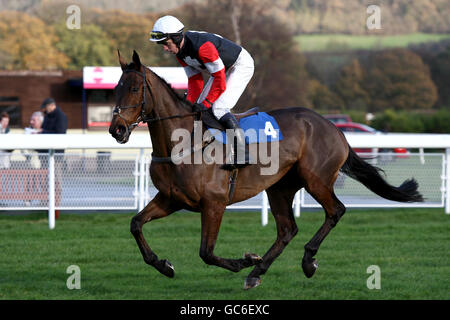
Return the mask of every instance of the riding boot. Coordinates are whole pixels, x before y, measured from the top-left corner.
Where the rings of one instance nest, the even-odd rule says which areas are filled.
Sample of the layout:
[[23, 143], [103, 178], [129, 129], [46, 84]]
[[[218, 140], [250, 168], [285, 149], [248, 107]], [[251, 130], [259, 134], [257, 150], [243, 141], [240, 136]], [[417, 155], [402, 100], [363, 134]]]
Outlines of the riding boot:
[[[234, 135], [230, 135], [235, 137], [235, 141], [227, 141], [229, 143], [233, 143], [234, 148], [230, 148], [229, 157], [226, 162], [222, 167], [222, 169], [231, 170], [244, 167], [250, 164], [250, 157], [248, 149], [245, 143], [245, 136], [243, 131], [240, 127], [239, 123], [235, 117], [232, 113], [227, 113], [218, 120], [226, 129], [230, 129], [234, 130]], [[242, 159], [242, 155], [244, 155], [244, 159]], [[228, 133], [227, 135], [227, 140], [228, 140]]]

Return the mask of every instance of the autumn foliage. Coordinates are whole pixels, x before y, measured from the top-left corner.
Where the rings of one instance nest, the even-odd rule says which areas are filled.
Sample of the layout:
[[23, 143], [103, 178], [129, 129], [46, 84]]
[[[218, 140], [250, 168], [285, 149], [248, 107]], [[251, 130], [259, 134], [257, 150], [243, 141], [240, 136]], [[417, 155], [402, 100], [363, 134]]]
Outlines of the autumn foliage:
[[55, 45], [59, 39], [56, 35], [55, 31], [52, 27], [45, 24], [42, 20], [24, 13], [13, 11], [2, 11], [0, 15], [0, 62], [4, 69], [30, 69], [35, 70], [67, 68], [70, 61], [70, 58], [57, 49]]
[[[388, 109], [397, 111], [424, 110], [450, 105], [450, 95], [448, 90], [450, 75], [450, 45], [439, 51], [428, 50], [429, 54], [422, 54], [406, 49], [397, 49], [352, 53], [345, 56], [335, 52], [302, 53], [294, 38], [295, 32], [309, 27], [316, 28], [317, 21], [311, 20], [318, 11], [311, 9], [308, 1], [285, 1], [285, 13], [275, 10], [271, 0], [206, 0], [198, 2], [190, 2], [180, 7], [156, 14], [149, 12], [135, 13], [118, 10], [105, 10], [82, 7], [82, 25], [80, 29], [71, 30], [66, 27], [67, 15], [65, 11], [68, 3], [44, 1], [34, 12], [0, 11], [0, 68], [8, 70], [43, 70], [66, 69], [79, 70], [88, 65], [117, 66], [117, 48], [125, 54], [137, 50], [145, 64], [152, 66], [178, 66], [172, 55], [163, 52], [162, 48], [148, 41], [148, 34], [157, 18], [165, 14], [171, 14], [180, 18], [188, 30], [206, 31], [216, 33], [240, 44], [250, 52], [255, 62], [255, 74], [237, 105], [235, 112], [257, 105], [264, 110], [293, 106], [304, 106], [321, 111], [328, 110], [343, 112], [355, 110], [363, 112], [380, 112]], [[315, 1], [315, 5], [338, 11], [338, 1]], [[297, 20], [300, 15], [305, 20]]]

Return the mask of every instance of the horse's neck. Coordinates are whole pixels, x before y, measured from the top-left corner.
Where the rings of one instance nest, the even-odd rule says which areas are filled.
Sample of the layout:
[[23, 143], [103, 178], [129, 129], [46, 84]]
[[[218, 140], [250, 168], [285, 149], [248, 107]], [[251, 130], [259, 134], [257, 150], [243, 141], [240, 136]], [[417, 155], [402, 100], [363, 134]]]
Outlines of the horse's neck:
[[[152, 142], [153, 150], [156, 155], [160, 157], [169, 157], [173, 146], [176, 142], [172, 142], [172, 133], [178, 129], [185, 129], [189, 131], [193, 130], [193, 117], [183, 117], [181, 118], [175, 118], [156, 121], [149, 126], [149, 130]], [[185, 115], [190, 113], [187, 106], [183, 105], [183, 102], [176, 98], [162, 82], [154, 75], [152, 75], [152, 90], [154, 107], [153, 108], [153, 118], [163, 118], [178, 115]], [[154, 95], [156, 91], [158, 95]]]

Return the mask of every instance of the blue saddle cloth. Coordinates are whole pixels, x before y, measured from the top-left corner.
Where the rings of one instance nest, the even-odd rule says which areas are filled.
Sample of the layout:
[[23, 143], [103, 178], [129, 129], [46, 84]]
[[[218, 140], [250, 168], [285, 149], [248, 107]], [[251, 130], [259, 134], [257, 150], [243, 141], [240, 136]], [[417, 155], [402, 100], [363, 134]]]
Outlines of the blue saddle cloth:
[[[245, 139], [247, 144], [253, 143], [281, 141], [283, 138], [281, 131], [275, 119], [271, 116], [264, 112], [258, 112], [257, 114], [246, 117], [240, 120], [240, 125], [243, 130], [245, 135]], [[210, 133], [215, 136], [215, 140], [224, 143], [227, 141], [226, 136], [226, 132], [211, 128], [209, 128]]]

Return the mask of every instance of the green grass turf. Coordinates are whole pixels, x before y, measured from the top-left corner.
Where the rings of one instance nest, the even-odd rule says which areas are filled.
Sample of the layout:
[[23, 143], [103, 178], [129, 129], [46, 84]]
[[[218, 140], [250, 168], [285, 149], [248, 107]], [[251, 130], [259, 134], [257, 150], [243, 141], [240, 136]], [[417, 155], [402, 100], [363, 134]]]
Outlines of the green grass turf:
[[[323, 222], [324, 214], [320, 210], [304, 211], [298, 220], [299, 233], [263, 277], [261, 286], [248, 291], [243, 290], [243, 281], [251, 269], [245, 269], [236, 274], [224, 269], [204, 264], [198, 255], [200, 242], [200, 217], [198, 213], [178, 212], [166, 218], [148, 223], [144, 227], [144, 236], [161, 259], [167, 258], [174, 264], [176, 273], [173, 279], [166, 278], [153, 268], [145, 264], [134, 240], [129, 231], [129, 223], [133, 214], [115, 213], [70, 214], [62, 212], [54, 230], [49, 230], [46, 213], [36, 213], [16, 215], [0, 213], [0, 299], [253, 299], [449, 299], [450, 249], [450, 215], [445, 215], [442, 209], [405, 209], [363, 210], [349, 209], [323, 243], [317, 255], [319, 269], [311, 279], [306, 278], [301, 269], [303, 248]], [[248, 251], [263, 255], [275, 239], [276, 234], [274, 221], [271, 216], [267, 227], [260, 226], [260, 212], [242, 212], [230, 211], [225, 214], [216, 247], [215, 253], [223, 257], [238, 258]], [[81, 290], [69, 290], [65, 284], [70, 275], [65, 272], [69, 265], [79, 265], [81, 272]], [[365, 284], [370, 274], [365, 272], [370, 265], [378, 265], [381, 270], [381, 290], [369, 290]]]
[[296, 36], [295, 39], [299, 44], [301, 51], [307, 52], [310, 51], [337, 50], [347, 50], [364, 49], [369, 50], [376, 49], [399, 48], [407, 47], [409, 45], [435, 41], [439, 41], [450, 38], [450, 34], [437, 34], [413, 33], [412, 34], [394, 35], [362, 35], [328, 34], [304, 35]]

